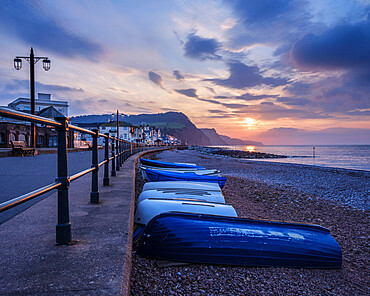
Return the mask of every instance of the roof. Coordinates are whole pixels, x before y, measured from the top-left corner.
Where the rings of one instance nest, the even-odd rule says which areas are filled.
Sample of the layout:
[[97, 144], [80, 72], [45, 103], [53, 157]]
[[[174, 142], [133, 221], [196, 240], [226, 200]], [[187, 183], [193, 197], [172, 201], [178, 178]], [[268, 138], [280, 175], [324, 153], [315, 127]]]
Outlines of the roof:
[[37, 113], [37, 115], [42, 117], [49, 118], [61, 117], [65, 117], [65, 115], [64, 114], [60, 112], [52, 106], [46, 108], [44, 108]]

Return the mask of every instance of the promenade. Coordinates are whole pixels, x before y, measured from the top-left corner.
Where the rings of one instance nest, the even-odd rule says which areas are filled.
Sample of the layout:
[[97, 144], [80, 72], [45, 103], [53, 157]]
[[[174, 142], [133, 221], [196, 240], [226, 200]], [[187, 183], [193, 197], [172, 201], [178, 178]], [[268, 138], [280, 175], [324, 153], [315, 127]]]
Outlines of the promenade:
[[0, 295], [126, 295], [129, 290], [129, 278], [131, 266], [131, 245], [134, 202], [133, 196], [134, 192], [135, 161], [141, 153], [137, 153], [128, 158], [117, 173], [117, 177], [111, 177], [109, 186], [102, 187], [103, 168], [99, 170], [99, 182], [100, 204], [90, 204], [91, 174], [85, 175], [71, 184], [69, 194], [70, 219], [72, 226], [72, 234], [73, 244], [69, 246], [55, 246], [55, 230], [57, 218], [57, 196], [56, 192], [4, 223], [0, 225]]

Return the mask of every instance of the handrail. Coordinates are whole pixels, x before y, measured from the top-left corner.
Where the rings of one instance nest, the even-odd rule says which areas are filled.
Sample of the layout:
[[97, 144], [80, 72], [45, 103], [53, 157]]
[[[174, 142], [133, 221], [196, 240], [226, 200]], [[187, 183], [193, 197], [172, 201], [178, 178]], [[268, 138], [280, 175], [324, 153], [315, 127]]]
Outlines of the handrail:
[[11, 109], [4, 107], [0, 107], [0, 116], [27, 121], [42, 124], [46, 124], [51, 125], [56, 127], [62, 125], [61, 123], [54, 120], [34, 115]]
[[93, 168], [90, 168], [82, 171], [71, 176], [70, 177], [69, 179], [70, 181], [71, 182], [93, 171], [94, 170], [95, 170], [94, 166]]
[[86, 134], [95, 135], [95, 132], [94, 132], [90, 130], [86, 129], [76, 126], [69, 124], [69, 128], [75, 131], [77, 131], [82, 132]]
[[[103, 134], [99, 133], [98, 129], [89, 130], [69, 124], [69, 118], [65, 117], [56, 117], [55, 120], [34, 115], [18, 111], [3, 107], [0, 107], [0, 116], [47, 125], [55, 127], [58, 134], [57, 163], [57, 181], [53, 183], [0, 204], [0, 213], [8, 210], [26, 202], [52, 190], [58, 189], [58, 203], [56, 233], [56, 243], [61, 246], [72, 243], [71, 226], [69, 218], [69, 183], [91, 172], [92, 176], [90, 199], [90, 203], [99, 203], [98, 176], [98, 171], [100, 167], [104, 165], [104, 171], [103, 186], [109, 186], [109, 162], [111, 162], [112, 171], [111, 176], [116, 176], [116, 171], [119, 171], [124, 161], [132, 154], [142, 150], [153, 148], [140, 143], [132, 143], [125, 140], [110, 136], [109, 133]], [[92, 161], [91, 168], [86, 169], [71, 176], [68, 175], [68, 167], [67, 134], [68, 130], [77, 131], [91, 135], [93, 139], [92, 156]], [[98, 163], [98, 138], [103, 136], [105, 144], [105, 149], [104, 160]], [[111, 153], [111, 157], [109, 157], [109, 149]]]
[[98, 167], [100, 167], [109, 161], [107, 160], [105, 160], [101, 162], [98, 164]]
[[63, 184], [60, 182], [55, 182], [38, 189], [7, 201], [0, 204], [0, 213], [8, 210], [14, 207], [24, 203], [30, 200], [57, 188]]

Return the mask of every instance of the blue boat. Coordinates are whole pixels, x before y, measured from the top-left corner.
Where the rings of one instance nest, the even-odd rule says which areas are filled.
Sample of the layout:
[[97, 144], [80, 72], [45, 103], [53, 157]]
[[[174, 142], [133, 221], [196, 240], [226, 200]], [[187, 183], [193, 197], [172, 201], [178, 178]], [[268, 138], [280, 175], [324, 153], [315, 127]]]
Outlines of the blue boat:
[[156, 160], [152, 160], [148, 159], [140, 158], [140, 162], [144, 165], [156, 167], [169, 168], [184, 168], [201, 169], [205, 169], [201, 166], [198, 166], [194, 164], [182, 163], [165, 162]]
[[148, 223], [138, 243], [137, 254], [144, 257], [181, 262], [212, 264], [221, 264], [243, 266], [249, 266], [309, 268], [341, 268], [342, 262], [342, 254], [340, 246], [330, 234], [329, 230], [321, 226], [304, 224], [280, 222], [199, 214], [172, 212], [158, 215]]
[[226, 177], [222, 177], [218, 175], [198, 175], [194, 173], [181, 173], [166, 171], [157, 170], [149, 169], [145, 169], [146, 175], [149, 182], [166, 181], [188, 181], [203, 182], [218, 183], [221, 189], [223, 188], [227, 179]]

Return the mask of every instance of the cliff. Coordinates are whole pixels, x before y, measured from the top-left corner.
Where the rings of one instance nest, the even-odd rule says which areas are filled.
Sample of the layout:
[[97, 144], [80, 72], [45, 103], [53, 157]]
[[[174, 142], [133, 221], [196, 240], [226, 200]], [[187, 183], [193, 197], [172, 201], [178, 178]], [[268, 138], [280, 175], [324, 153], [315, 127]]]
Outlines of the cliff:
[[218, 134], [214, 128], [210, 129], [206, 128], [204, 129], [200, 129], [207, 137], [209, 140], [212, 146], [217, 146], [238, 145], [246, 145], [263, 146], [263, 143], [259, 142], [251, 141], [247, 140], [243, 140], [235, 138], [231, 138], [227, 136], [221, 135]]

